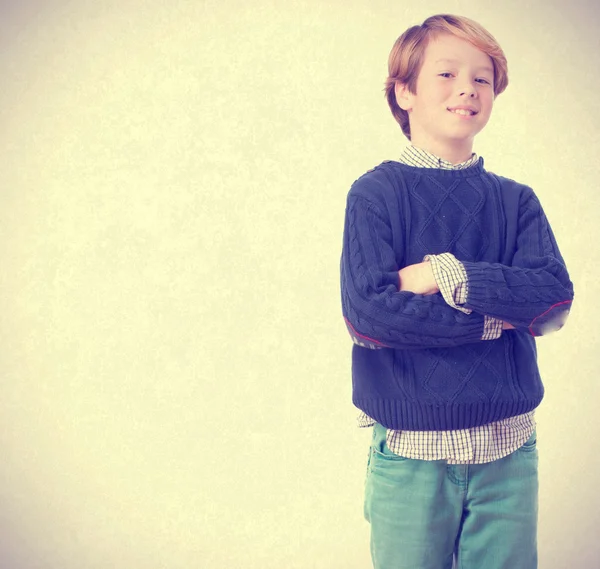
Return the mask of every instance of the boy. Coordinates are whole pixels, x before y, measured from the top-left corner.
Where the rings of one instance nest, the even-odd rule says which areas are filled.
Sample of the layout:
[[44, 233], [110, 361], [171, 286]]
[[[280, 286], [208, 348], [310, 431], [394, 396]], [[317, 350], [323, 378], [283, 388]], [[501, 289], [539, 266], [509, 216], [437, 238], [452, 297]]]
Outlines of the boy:
[[394, 116], [411, 143], [398, 162], [386, 161], [357, 180], [348, 194], [341, 265], [342, 311], [354, 344], [352, 355], [353, 403], [362, 410], [360, 426], [374, 426], [365, 487], [365, 516], [371, 525], [371, 553], [375, 569], [450, 569], [454, 561], [459, 569], [531, 569], [537, 566], [537, 457], [534, 409], [540, 404], [544, 391], [537, 366], [535, 337], [557, 330], [564, 324], [573, 298], [573, 287], [549, 225], [537, 198], [529, 187], [486, 171], [472, 149], [474, 137], [488, 122], [495, 98], [508, 86], [506, 58], [494, 38], [478, 24], [464, 17], [437, 15], [407, 30], [396, 42], [390, 54], [386, 96]]

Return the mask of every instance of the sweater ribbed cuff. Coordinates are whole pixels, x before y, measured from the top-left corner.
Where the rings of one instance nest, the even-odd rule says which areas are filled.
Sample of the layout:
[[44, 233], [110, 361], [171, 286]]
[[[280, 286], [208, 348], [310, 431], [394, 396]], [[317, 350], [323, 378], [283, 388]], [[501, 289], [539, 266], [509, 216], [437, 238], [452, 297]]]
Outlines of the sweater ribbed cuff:
[[497, 304], [497, 301], [490, 292], [507, 286], [503, 280], [497, 281], [492, 277], [498, 276], [498, 273], [491, 273], [480, 267], [477, 263], [469, 262], [462, 262], [467, 275], [468, 287], [467, 299], [465, 305], [473, 307], [477, 312], [485, 313], [485, 307], [492, 303]]

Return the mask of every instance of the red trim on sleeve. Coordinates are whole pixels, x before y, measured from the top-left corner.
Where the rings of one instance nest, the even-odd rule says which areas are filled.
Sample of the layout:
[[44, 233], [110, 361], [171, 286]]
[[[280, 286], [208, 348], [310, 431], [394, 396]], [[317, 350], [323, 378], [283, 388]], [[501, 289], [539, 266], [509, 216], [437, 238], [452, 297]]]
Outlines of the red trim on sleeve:
[[536, 336], [535, 335], [532, 329], [535, 322], [540, 318], [541, 318], [557, 307], [560, 306], [567, 304], [571, 304], [573, 300], [566, 300], [568, 301], [563, 301], [556, 304], [552, 306], [547, 310], [545, 312], [534, 318], [528, 328], [530, 333], [534, 338]]
[[357, 337], [361, 338], [367, 341], [375, 344], [382, 347], [389, 347], [384, 344], [367, 336], [358, 333], [345, 316], [344, 318], [345, 322], [348, 328], [351, 329], [352, 333]]

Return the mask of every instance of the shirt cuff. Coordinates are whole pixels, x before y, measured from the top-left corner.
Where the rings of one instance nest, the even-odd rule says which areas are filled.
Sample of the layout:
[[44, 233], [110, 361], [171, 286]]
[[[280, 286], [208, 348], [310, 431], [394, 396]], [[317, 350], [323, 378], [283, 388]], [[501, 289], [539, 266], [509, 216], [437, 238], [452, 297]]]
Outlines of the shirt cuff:
[[467, 294], [467, 282], [462, 282], [457, 285], [454, 295], [454, 300], [457, 305], [462, 305], [466, 302]]
[[473, 311], [462, 306], [466, 300], [468, 288], [467, 277], [463, 264], [459, 261], [450, 253], [444, 253], [437, 255], [426, 255], [423, 261], [429, 261], [431, 264], [435, 280], [442, 296], [448, 305], [469, 315]]
[[486, 315], [484, 317], [484, 331], [482, 336], [482, 340], [494, 340], [500, 337], [503, 331], [503, 321]]

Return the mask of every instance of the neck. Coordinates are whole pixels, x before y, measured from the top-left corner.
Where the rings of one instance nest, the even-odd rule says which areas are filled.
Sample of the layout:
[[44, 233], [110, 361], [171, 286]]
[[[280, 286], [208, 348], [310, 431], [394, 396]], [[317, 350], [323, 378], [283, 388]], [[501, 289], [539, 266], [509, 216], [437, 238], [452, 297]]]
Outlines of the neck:
[[411, 136], [411, 144], [418, 148], [426, 151], [453, 164], [458, 164], [467, 160], [471, 157], [473, 150], [473, 138], [469, 139], [457, 141], [441, 141], [428, 140], [424, 137], [416, 136]]

